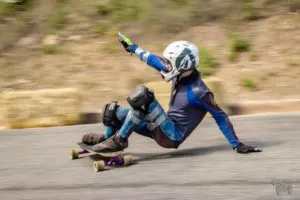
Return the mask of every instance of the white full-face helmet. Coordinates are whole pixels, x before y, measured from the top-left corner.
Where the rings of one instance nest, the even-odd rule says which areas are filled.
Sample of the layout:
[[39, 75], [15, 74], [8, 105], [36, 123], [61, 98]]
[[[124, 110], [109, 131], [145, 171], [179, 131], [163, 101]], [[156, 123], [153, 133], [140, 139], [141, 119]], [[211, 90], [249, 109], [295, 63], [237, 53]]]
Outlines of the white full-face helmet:
[[190, 42], [186, 41], [175, 41], [167, 46], [163, 53], [164, 60], [165, 59], [166, 59], [169, 70], [168, 72], [161, 71], [161, 73], [165, 81], [169, 81], [175, 77], [185, 72], [195, 68], [199, 64], [199, 60], [198, 49], [196, 45]]

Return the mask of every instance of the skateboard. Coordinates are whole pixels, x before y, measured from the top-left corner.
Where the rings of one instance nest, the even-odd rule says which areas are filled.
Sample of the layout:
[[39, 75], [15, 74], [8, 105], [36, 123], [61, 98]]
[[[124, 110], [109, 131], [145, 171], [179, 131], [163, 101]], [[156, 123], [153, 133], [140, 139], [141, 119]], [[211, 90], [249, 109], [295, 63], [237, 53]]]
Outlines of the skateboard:
[[118, 167], [127, 166], [133, 164], [133, 157], [130, 155], [123, 155], [123, 150], [121, 151], [114, 152], [110, 153], [106, 153], [96, 152], [92, 150], [93, 145], [88, 145], [81, 142], [80, 142], [76, 144], [78, 144], [81, 150], [80, 151], [74, 150], [76, 149], [71, 149], [69, 153], [69, 158], [72, 160], [78, 159], [80, 155], [89, 155], [87, 156], [98, 155], [100, 158], [100, 160], [94, 161], [93, 166], [94, 171], [97, 172], [112, 168], [113, 167]]

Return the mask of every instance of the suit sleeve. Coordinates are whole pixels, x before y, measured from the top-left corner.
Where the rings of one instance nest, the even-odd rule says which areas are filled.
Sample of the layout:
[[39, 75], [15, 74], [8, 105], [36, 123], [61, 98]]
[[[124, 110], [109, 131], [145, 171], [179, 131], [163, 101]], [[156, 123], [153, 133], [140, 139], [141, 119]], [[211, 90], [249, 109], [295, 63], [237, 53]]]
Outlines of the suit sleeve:
[[152, 67], [158, 71], [167, 71], [167, 68], [165, 63], [163, 59], [158, 56], [154, 55], [149, 52], [142, 49], [136, 45], [136, 49], [135, 47], [134, 50], [133, 50], [136, 56], [137, 55], [142, 61], [146, 62], [146, 64]]
[[202, 97], [202, 98], [198, 100], [197, 104], [200, 105], [212, 115], [223, 134], [228, 141], [234, 149], [239, 143], [240, 143], [238, 138], [235, 133], [233, 126], [228, 116], [215, 102], [213, 93], [209, 92]]

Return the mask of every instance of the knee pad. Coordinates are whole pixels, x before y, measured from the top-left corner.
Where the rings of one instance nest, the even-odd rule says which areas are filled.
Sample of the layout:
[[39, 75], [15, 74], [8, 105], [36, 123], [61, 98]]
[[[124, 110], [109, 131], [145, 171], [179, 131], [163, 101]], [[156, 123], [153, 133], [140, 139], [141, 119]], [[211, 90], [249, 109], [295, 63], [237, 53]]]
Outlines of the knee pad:
[[102, 121], [105, 126], [118, 127], [122, 126], [121, 125], [121, 121], [117, 118], [116, 113], [117, 110], [119, 106], [117, 102], [112, 102], [110, 103], [105, 105], [102, 111]]
[[146, 114], [148, 111], [149, 106], [154, 100], [154, 93], [148, 88], [143, 85], [138, 85], [131, 93], [127, 99], [128, 102], [133, 109], [138, 110]]

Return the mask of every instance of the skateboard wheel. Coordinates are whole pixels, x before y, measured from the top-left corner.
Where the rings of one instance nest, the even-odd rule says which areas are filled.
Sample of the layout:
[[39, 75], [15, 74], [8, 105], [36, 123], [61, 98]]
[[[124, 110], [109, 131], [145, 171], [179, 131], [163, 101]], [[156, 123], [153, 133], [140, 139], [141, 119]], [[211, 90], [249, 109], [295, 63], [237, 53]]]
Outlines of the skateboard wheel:
[[133, 163], [133, 157], [131, 155], [127, 155], [123, 157], [124, 160], [124, 164], [125, 166], [130, 165]]
[[97, 172], [101, 171], [105, 169], [105, 163], [102, 159], [101, 161], [95, 161], [93, 165], [93, 168], [95, 172]]
[[69, 153], [69, 157], [71, 160], [78, 159], [79, 155], [77, 151], [73, 149], [71, 149]]

